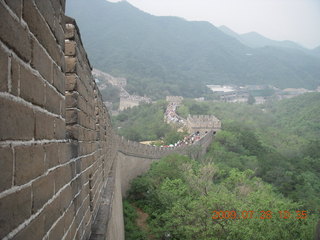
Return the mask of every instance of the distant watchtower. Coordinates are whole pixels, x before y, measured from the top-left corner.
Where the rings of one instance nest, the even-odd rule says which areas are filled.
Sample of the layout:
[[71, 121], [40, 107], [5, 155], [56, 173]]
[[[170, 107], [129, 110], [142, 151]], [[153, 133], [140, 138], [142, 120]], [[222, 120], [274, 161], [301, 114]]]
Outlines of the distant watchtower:
[[217, 132], [218, 131], [221, 129], [221, 122], [219, 119], [212, 115], [192, 115], [194, 116], [189, 115], [187, 119], [187, 123], [188, 131], [190, 134], [199, 132], [202, 136], [211, 131]]
[[181, 105], [182, 101], [183, 101], [183, 97], [181, 96], [166, 96], [166, 101], [170, 103], [173, 103], [177, 105]]

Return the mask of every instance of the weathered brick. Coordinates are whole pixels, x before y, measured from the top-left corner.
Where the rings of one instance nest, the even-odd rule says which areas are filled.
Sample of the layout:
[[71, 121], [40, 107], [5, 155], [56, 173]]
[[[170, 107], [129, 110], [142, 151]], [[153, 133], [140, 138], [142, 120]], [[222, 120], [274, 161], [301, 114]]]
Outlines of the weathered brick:
[[[61, 60], [61, 64], [59, 66], [61, 67], [62, 71], [62, 72], [66, 73], [66, 66], [64, 54]], [[64, 52], [64, 43], [62, 46], [63, 49], [62, 49]]]
[[78, 107], [78, 103], [79, 93], [77, 92], [73, 92], [71, 93], [67, 93], [66, 96], [66, 107], [69, 108], [74, 108]]
[[20, 96], [26, 100], [40, 106], [44, 106], [45, 96], [45, 85], [43, 81], [37, 76], [32, 73], [27, 69], [22, 66], [20, 66]]
[[92, 151], [93, 151], [90, 143], [86, 142], [83, 142], [79, 143], [79, 155], [86, 155], [90, 153], [92, 153]]
[[75, 139], [80, 140], [80, 130], [81, 130], [79, 125], [69, 125], [71, 126], [66, 126], [66, 137], [69, 139]]
[[52, 143], [44, 145], [44, 150], [46, 154], [45, 163], [45, 170], [49, 169], [58, 165], [59, 163], [59, 155], [57, 154], [59, 151], [59, 143]]
[[62, 10], [65, 11], [66, 0], [60, 0], [61, 6], [62, 6]]
[[[22, 27], [20, 23], [13, 18], [8, 12], [3, 5], [2, 3], [0, 6], [0, 14], [2, 21], [5, 21], [5, 24], [0, 24], [0, 39], [17, 53], [23, 60], [28, 61], [30, 60], [31, 56], [31, 45], [29, 35], [26, 29]], [[12, 3], [12, 6], [17, 4], [16, 3]], [[11, 1], [13, 0], [9, 0], [7, 1]]]
[[73, 57], [67, 57], [69, 56], [65, 57], [66, 69], [66, 73], [72, 73], [76, 72], [77, 59]]
[[55, 15], [56, 21], [57, 21], [56, 24], [60, 24], [62, 23], [61, 20], [62, 16], [64, 12], [62, 12], [61, 2], [58, 0], [50, 0], [52, 6], [52, 10], [50, 11], [53, 11]]
[[47, 239], [52, 240], [61, 240], [63, 238], [64, 234], [64, 219], [60, 219], [56, 224], [52, 230], [51, 230], [49, 234], [49, 238]]
[[64, 221], [66, 231], [69, 228], [75, 217], [75, 209], [73, 205], [73, 202], [70, 207], [68, 209], [65, 214]]
[[83, 239], [89, 239], [91, 232], [91, 228], [92, 220], [90, 212], [91, 211], [87, 211], [85, 215], [83, 225], [84, 223], [84, 235]]
[[74, 158], [78, 157], [78, 143], [76, 142], [72, 142], [70, 143], [63, 143], [59, 144], [59, 162], [62, 164]]
[[[85, 218], [85, 214], [86, 212], [89, 208], [89, 199], [86, 195], [82, 194], [80, 194], [79, 199], [81, 203], [80, 204], [81, 207], [80, 207], [76, 216], [76, 224], [79, 226], [81, 222]], [[82, 222], [81, 228], [81, 232], [83, 232], [83, 227], [84, 222]], [[82, 236], [82, 233], [81, 234]]]
[[60, 206], [60, 197], [56, 197], [51, 203], [45, 207], [44, 212], [44, 231], [47, 232], [51, 228], [53, 224], [60, 216], [62, 212], [61, 213]]
[[71, 174], [72, 176], [70, 165], [64, 165], [66, 166], [62, 166], [54, 170], [55, 188], [56, 193], [60, 189], [65, 185], [71, 181]]
[[[92, 106], [94, 104], [93, 99], [92, 93], [90, 93], [85, 86], [85, 84], [84, 84], [80, 81], [77, 85], [77, 90], [84, 99], [85, 100], [88, 102], [91, 102]], [[92, 113], [93, 115], [93, 111], [92, 109]]]
[[[70, 185], [71, 185], [72, 192], [74, 196], [80, 192], [83, 185], [82, 184], [81, 179], [78, 175], [78, 177], [72, 181]], [[74, 198], [74, 206], [77, 210], [80, 207], [79, 196], [78, 194], [78, 197]]]
[[64, 90], [69, 91], [73, 91], [77, 89], [77, 84], [78, 78], [76, 74], [67, 74], [66, 77], [66, 89]]
[[28, 107], [24, 106], [23, 104], [19, 103], [0, 97], [0, 113], [1, 111], [0, 118], [0, 140], [26, 140], [34, 138], [34, 114], [32, 110]]
[[68, 124], [69, 125], [78, 123], [79, 114], [80, 110], [76, 109], [69, 109], [67, 110], [66, 111], [66, 124]]
[[0, 199], [0, 236], [1, 240], [5, 236], [20, 224], [31, 216], [31, 188], [29, 187], [13, 193], [7, 196]]
[[43, 146], [39, 145], [33, 145], [31, 146], [21, 146], [15, 147], [15, 185], [22, 185], [35, 178], [42, 175], [44, 171], [44, 151]]
[[43, 78], [47, 80], [48, 82], [53, 83], [53, 76], [52, 72], [53, 64], [52, 60], [51, 60], [45, 51], [35, 39], [32, 39], [32, 48], [33, 46], [32, 53], [33, 53], [32, 56], [31, 66], [34, 68], [39, 71], [39, 72], [43, 77]]
[[70, 41], [66, 40], [65, 43], [65, 55], [68, 56], [75, 56], [76, 54], [76, 46], [77, 46], [75, 41]]
[[38, 216], [29, 224], [22, 230], [16, 235], [11, 239], [13, 240], [17, 240], [36, 239], [42, 239], [45, 234], [44, 229], [44, 214], [41, 214]]
[[46, 92], [46, 99], [45, 108], [49, 111], [51, 112], [59, 115], [60, 113], [60, 102], [62, 99], [62, 98], [59, 94], [59, 93], [55, 91], [52, 87], [48, 86], [47, 85]]
[[5, 0], [5, 1], [14, 13], [20, 18], [21, 18], [22, 12], [22, 0]]
[[11, 188], [12, 184], [13, 170], [13, 153], [11, 147], [0, 147], [0, 163], [1, 169], [4, 171], [1, 171], [0, 180], [0, 192], [1, 192], [7, 189]]
[[61, 99], [60, 102], [60, 113], [61, 117], [65, 119], [66, 112], [66, 108], [65, 99]]
[[33, 195], [32, 204], [32, 213], [38, 212], [37, 211], [41, 208], [42, 208], [45, 203], [50, 199], [51, 199], [54, 193], [54, 177], [53, 173], [50, 173], [46, 176], [44, 176], [38, 179], [34, 182], [32, 184], [32, 193], [33, 191], [32, 197]]
[[75, 221], [74, 221], [71, 226], [66, 236], [65, 240], [72, 240], [76, 239], [75, 236], [77, 228]]
[[78, 100], [77, 104], [79, 109], [83, 111], [84, 113], [88, 113], [88, 110], [90, 107], [88, 103], [86, 101], [82, 96], [79, 96], [77, 100]]
[[60, 198], [60, 208], [62, 211], [66, 211], [73, 199], [73, 197], [72, 190], [70, 186], [66, 187], [61, 193]]
[[23, 18], [27, 23], [31, 31], [48, 52], [49, 54], [58, 65], [61, 66], [63, 54], [62, 52], [56, 43], [56, 41], [49, 27], [35, 6], [33, 2], [34, 1], [23, 1]]
[[8, 54], [4, 52], [4, 51], [1, 46], [0, 49], [0, 91], [3, 92], [8, 92]]
[[54, 121], [55, 128], [54, 129], [54, 138], [57, 139], [65, 139], [66, 137], [66, 125], [64, 120], [56, 117]]
[[[55, 25], [54, 34], [57, 40], [57, 41], [61, 47], [63, 52], [65, 51], [65, 44], [64, 46], [65, 38], [64, 27], [62, 26], [66, 26], [65, 25], [63, 20], [61, 20], [61, 23], [56, 23]], [[61, 19], [64, 19], [62, 16]]]
[[35, 120], [36, 125], [35, 130], [35, 139], [53, 139], [55, 135], [54, 129], [55, 125], [55, 117], [52, 116], [45, 113], [36, 111], [35, 114], [36, 119]]
[[55, 65], [53, 65], [53, 84], [60, 93], [63, 94], [65, 93], [65, 76], [63, 72]]
[[65, 37], [67, 39], [74, 39], [76, 31], [75, 28], [76, 27], [72, 24], [66, 24]]
[[16, 59], [14, 58], [10, 58], [11, 60], [11, 67], [10, 71], [11, 75], [11, 94], [18, 96], [20, 95], [20, 65]]
[[41, 14], [44, 18], [50, 27], [52, 31], [54, 28], [55, 22], [55, 18], [56, 16], [54, 14], [53, 8], [50, 1], [36, 0], [35, 1], [35, 3]]

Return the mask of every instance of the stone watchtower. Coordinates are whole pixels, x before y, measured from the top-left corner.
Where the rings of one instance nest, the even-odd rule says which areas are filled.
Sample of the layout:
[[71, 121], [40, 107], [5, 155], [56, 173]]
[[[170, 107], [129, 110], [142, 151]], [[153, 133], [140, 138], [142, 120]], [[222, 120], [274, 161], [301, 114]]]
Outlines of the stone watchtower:
[[209, 132], [209, 131], [213, 131], [216, 132], [221, 129], [221, 122], [219, 119], [212, 115], [189, 115], [187, 119], [187, 125], [188, 131], [190, 134], [199, 132], [202, 136]]

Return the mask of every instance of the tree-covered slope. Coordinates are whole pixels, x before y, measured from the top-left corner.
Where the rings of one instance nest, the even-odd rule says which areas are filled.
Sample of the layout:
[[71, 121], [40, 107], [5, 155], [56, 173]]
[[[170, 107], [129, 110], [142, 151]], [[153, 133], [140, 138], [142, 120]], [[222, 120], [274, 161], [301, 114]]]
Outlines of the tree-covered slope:
[[280, 192], [296, 201], [301, 201], [306, 209], [315, 212], [319, 211], [320, 201], [320, 108], [320, 93], [309, 93], [298, 97], [278, 102], [268, 106], [253, 106], [245, 104], [198, 103], [193, 101], [185, 101], [184, 106], [179, 110], [180, 114], [213, 114], [222, 120], [223, 130], [217, 134], [211, 149], [207, 156], [207, 158], [226, 169], [235, 168], [242, 170], [250, 169], [254, 170], [257, 176], [277, 187]]
[[67, 12], [70, 16], [75, 17], [81, 30], [82, 37], [92, 63], [97, 68], [117, 76], [123, 76], [128, 78], [128, 90], [142, 95], [146, 94], [156, 98], [162, 96], [169, 95], [198, 96], [207, 91], [205, 84], [270, 84], [280, 87], [302, 87], [313, 88], [319, 85], [320, 65], [320, 60], [305, 53], [294, 50], [269, 47], [258, 49], [252, 49], [242, 44], [207, 22], [189, 22], [177, 17], [156, 17], [139, 10], [125, 1], [113, 3], [102, 0], [68, 0], [67, 5]]
[[314, 234], [314, 228], [317, 218], [317, 214], [311, 214], [300, 205], [276, 192], [273, 187], [256, 178], [252, 170], [241, 171], [234, 169], [226, 172], [213, 163], [192, 160], [183, 156], [173, 155], [152, 164], [149, 172], [135, 179], [129, 193], [130, 202], [148, 214], [148, 227], [144, 227], [142, 232], [132, 227], [134, 220], [134, 210], [128, 211], [130, 207], [126, 201], [125, 209], [126, 239], [159, 239], [190, 240], [198, 239], [205, 240], [227, 240], [231, 239], [252, 240], [281, 240], [286, 239], [291, 240], [312, 239]]

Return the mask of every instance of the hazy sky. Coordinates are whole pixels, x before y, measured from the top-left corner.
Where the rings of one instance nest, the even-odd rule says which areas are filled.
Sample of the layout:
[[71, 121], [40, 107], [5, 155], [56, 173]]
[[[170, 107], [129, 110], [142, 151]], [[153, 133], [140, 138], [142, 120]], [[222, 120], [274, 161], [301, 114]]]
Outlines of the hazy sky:
[[[243, 33], [255, 31], [269, 38], [276, 40], [291, 40], [297, 42], [306, 47], [313, 48], [320, 45], [320, 0], [126, 0], [131, 4], [144, 11], [157, 16], [177, 16], [182, 17], [188, 20], [203, 20], [208, 21], [217, 26], [225, 25], [239, 33]], [[116, 3], [119, 0], [108, 0]]]

